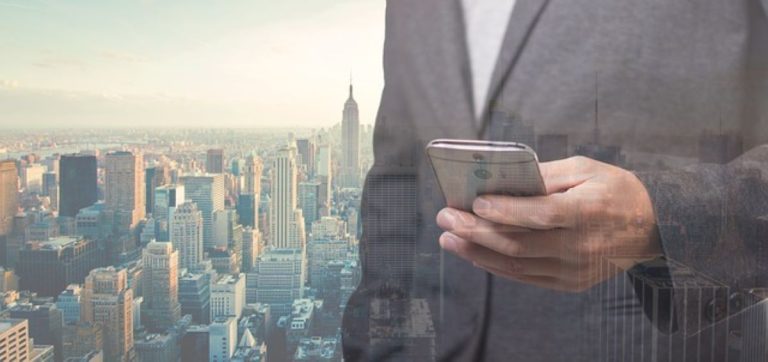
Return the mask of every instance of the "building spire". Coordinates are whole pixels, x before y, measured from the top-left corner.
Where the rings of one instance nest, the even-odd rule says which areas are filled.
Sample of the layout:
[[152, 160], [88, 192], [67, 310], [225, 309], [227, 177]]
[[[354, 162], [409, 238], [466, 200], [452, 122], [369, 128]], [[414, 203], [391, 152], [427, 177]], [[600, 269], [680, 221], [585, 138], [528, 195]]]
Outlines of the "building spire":
[[349, 99], [353, 99], [353, 80], [352, 73], [350, 70], [349, 87]]

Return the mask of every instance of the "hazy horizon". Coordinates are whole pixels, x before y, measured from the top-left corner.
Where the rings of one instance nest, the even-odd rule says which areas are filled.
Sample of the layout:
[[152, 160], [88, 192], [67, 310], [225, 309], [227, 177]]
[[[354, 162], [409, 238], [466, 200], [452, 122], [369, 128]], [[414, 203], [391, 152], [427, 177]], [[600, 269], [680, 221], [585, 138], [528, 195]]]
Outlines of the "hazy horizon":
[[146, 1], [119, 3], [80, 0], [63, 3], [51, 1], [5, 1], [0, 1], [0, 50], [5, 56], [0, 59], [0, 128], [251, 128], [330, 127], [340, 121], [351, 73], [361, 114], [361, 123], [373, 124], [383, 83], [381, 66], [384, 20], [384, 2], [369, 0], [294, 0], [277, 3], [245, 0], [213, 4], [200, 1], [169, 3]]

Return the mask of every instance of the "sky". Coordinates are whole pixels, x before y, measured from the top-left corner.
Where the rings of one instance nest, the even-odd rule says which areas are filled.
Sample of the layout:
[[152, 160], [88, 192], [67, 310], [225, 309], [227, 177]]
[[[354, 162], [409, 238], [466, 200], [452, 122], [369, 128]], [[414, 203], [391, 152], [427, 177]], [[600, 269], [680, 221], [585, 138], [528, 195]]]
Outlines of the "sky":
[[222, 1], [174, 0], [0, 0], [0, 128], [74, 127], [327, 127], [339, 122], [351, 77], [362, 123], [373, 124], [383, 83], [381, 58], [384, 36], [384, 0], [236, 0]]

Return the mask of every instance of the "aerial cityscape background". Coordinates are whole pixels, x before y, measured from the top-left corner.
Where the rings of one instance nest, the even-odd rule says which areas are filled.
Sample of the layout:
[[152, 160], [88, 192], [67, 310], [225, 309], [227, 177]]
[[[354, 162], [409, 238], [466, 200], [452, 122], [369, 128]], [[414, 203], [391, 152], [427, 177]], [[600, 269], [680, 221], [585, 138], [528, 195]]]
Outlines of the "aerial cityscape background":
[[238, 1], [213, 6], [199, 1], [173, 5], [147, 1], [131, 3], [16, 1], [0, 1], [0, 48], [5, 56], [0, 59], [0, 250], [0, 361], [341, 361], [340, 320], [348, 298], [359, 283], [360, 196], [363, 180], [372, 163], [372, 126], [382, 85], [383, 2], [336, 0], [269, 3]]

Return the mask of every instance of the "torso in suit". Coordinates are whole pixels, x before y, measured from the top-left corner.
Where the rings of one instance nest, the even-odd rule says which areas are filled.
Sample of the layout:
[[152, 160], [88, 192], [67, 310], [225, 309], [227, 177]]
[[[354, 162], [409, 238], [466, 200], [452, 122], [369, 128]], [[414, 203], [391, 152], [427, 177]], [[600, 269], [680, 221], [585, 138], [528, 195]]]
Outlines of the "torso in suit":
[[[762, 173], [766, 168], [768, 125], [764, 119], [768, 105], [768, 24], [761, 0], [518, 0], [493, 75], [487, 103], [474, 105], [459, 0], [389, 0], [387, 5], [384, 59], [385, 83], [374, 136], [375, 163], [366, 180], [362, 204], [363, 232], [360, 248], [364, 279], [348, 304], [344, 322], [343, 340], [346, 360], [614, 361], [619, 360], [699, 361], [742, 360], [728, 336], [734, 328], [722, 325], [737, 308], [712, 315], [712, 305], [726, 304], [733, 293], [760, 286], [768, 253], [762, 253], [760, 230], [767, 230], [768, 198]], [[530, 144], [544, 161], [580, 154], [635, 171], [652, 197], [665, 256], [675, 265], [668, 267], [669, 287], [644, 283], [628, 270], [582, 294], [544, 290], [494, 277], [439, 249], [435, 215], [445, 204], [423, 149], [435, 138], [496, 139], [494, 123], [512, 125], [506, 139]], [[693, 278], [703, 285], [694, 293], [680, 286], [694, 283], [683, 278]], [[475, 122], [478, 106], [483, 117]]]

